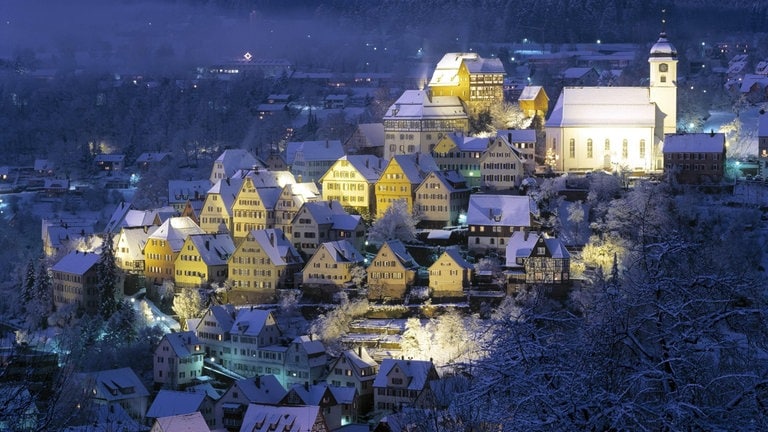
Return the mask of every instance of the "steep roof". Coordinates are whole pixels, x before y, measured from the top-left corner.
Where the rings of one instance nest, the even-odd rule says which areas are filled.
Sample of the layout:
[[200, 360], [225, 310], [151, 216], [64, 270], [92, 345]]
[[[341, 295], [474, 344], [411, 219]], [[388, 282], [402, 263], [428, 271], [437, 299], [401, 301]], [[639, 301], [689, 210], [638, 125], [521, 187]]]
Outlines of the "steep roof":
[[650, 102], [648, 87], [565, 87], [562, 92], [547, 122], [547, 127], [655, 127], [656, 117], [656, 105]]
[[52, 271], [57, 271], [72, 274], [83, 275], [96, 265], [100, 258], [100, 254], [73, 251], [63, 257], [55, 264], [51, 268]]
[[357, 128], [360, 133], [366, 138], [371, 147], [384, 147], [384, 139], [385, 135], [383, 123], [364, 123], [362, 124], [358, 124]]
[[385, 242], [389, 249], [393, 252], [404, 267], [408, 268], [419, 267], [415, 260], [410, 254], [407, 250], [404, 244], [399, 240], [390, 240]]
[[221, 155], [217, 158], [215, 162], [219, 162], [223, 165], [226, 175], [230, 176], [240, 169], [252, 169], [261, 165], [255, 157], [249, 152], [243, 149], [228, 149], [223, 151]]
[[459, 86], [459, 78], [458, 73], [462, 64], [464, 64], [470, 74], [506, 74], [503, 65], [498, 58], [494, 58], [486, 59], [481, 57], [476, 53], [446, 53], [438, 63], [429, 83], [430, 86]]
[[250, 404], [247, 409], [243, 417], [241, 431], [256, 432], [271, 432], [275, 431], [288, 432], [301, 432], [314, 430], [313, 425], [317, 422], [319, 418], [324, 420], [319, 406], [271, 406], [256, 404]]
[[206, 432], [210, 430], [204, 418], [200, 412], [193, 412], [157, 418], [151, 432]]
[[117, 238], [115, 244], [125, 244], [128, 250], [126, 255], [122, 255], [132, 261], [143, 259], [143, 250], [149, 237], [159, 226], [154, 225], [149, 226], [129, 227], [123, 227], [120, 233], [120, 238]]
[[[446, 249], [442, 254], [448, 257], [461, 267], [465, 269], [471, 269], [474, 267], [463, 257], [458, 249], [452, 249]], [[439, 257], [438, 260], [439, 262]]]
[[167, 241], [171, 247], [173, 251], [177, 252], [182, 248], [185, 241], [188, 236], [194, 234], [202, 234], [206, 233], [189, 217], [171, 217], [162, 224], [149, 238], [152, 239], [158, 239]]
[[467, 225], [492, 225], [526, 227], [531, 227], [533, 220], [533, 214], [536, 214], [536, 205], [530, 197], [526, 196], [503, 195], [489, 194], [473, 194], [470, 197], [467, 215]]
[[458, 96], [434, 96], [430, 97], [426, 91], [420, 90], [406, 90], [396, 102], [391, 105], [384, 116], [384, 120], [417, 119], [467, 119], [468, 117]]
[[396, 162], [411, 184], [417, 185], [421, 183], [426, 176], [431, 172], [440, 170], [432, 156], [428, 154], [424, 154], [417, 153], [415, 154], [394, 155], [389, 163]]
[[328, 252], [333, 261], [339, 263], [345, 263], [349, 262], [354, 263], [359, 263], [365, 261], [363, 256], [348, 240], [341, 240], [339, 241], [325, 242], [321, 244], [319, 250], [323, 249]]
[[285, 150], [286, 162], [290, 165], [294, 164], [297, 153], [301, 153], [304, 161], [331, 160], [336, 160], [345, 154], [340, 140], [319, 140], [317, 141], [287, 142]]
[[265, 229], [261, 230], [253, 230], [250, 234], [254, 240], [258, 243], [270, 259], [273, 265], [280, 266], [304, 262], [301, 257], [291, 243], [280, 229]]
[[241, 335], [258, 336], [266, 326], [269, 321], [275, 321], [270, 310], [242, 308], [238, 310], [236, 318], [232, 326], [232, 332]]
[[231, 210], [244, 179], [240, 177], [234, 177], [232, 178], [220, 179], [208, 190], [208, 194], [218, 194], [221, 198], [225, 208]]
[[409, 360], [393, 359], [389, 358], [382, 361], [379, 371], [373, 384], [373, 388], [383, 388], [388, 387], [388, 382], [387, 378], [392, 371], [396, 368], [401, 369], [408, 379], [407, 389], [412, 390], [422, 390], [426, 386], [428, 381], [434, 377], [429, 374], [434, 368], [432, 361], [416, 360]]
[[239, 388], [245, 398], [251, 403], [270, 404], [278, 404], [285, 396], [287, 392], [274, 375], [264, 375], [238, 380], [233, 384]]
[[199, 253], [204, 263], [207, 265], [215, 266], [226, 265], [229, 258], [235, 250], [235, 245], [230, 235], [226, 234], [193, 234], [188, 237], [189, 241], [192, 242]]
[[[544, 91], [542, 86], [525, 86], [522, 91], [520, 96], [519, 96], [518, 100], [535, 100], [535, 99], [539, 93]], [[544, 95], [548, 100], [548, 98], [545, 92]]]
[[179, 391], [165, 390], [161, 389], [156, 396], [146, 414], [147, 418], [156, 418], [173, 416], [192, 413], [198, 411], [207, 394], [200, 392]]
[[386, 165], [385, 161], [381, 158], [371, 155], [348, 155], [340, 158], [339, 160], [346, 160], [369, 182], [373, 182], [377, 181]]
[[202, 343], [193, 331], [185, 331], [183, 332], [169, 333], [164, 335], [163, 339], [167, 340], [177, 357], [182, 358], [186, 358], [194, 354], [189, 348], [190, 345], [201, 345]]
[[188, 200], [203, 200], [207, 192], [211, 187], [211, 182], [208, 180], [168, 180], [168, 203], [180, 202], [184, 202]]
[[510, 143], [536, 143], [536, 131], [532, 129], [509, 129], [505, 130], [497, 130], [497, 136], [506, 139]]
[[96, 392], [94, 397], [111, 401], [115, 401], [146, 397], [150, 396], [148, 391], [134, 371], [130, 367], [121, 368], [81, 374], [79, 376], [85, 379], [92, 387]]

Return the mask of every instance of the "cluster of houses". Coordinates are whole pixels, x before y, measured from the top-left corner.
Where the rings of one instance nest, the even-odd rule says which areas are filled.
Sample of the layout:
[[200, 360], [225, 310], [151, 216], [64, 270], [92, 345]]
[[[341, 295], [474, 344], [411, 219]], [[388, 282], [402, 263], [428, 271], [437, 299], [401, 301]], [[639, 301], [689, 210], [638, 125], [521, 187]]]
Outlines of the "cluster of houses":
[[377, 361], [362, 347], [346, 350], [335, 356], [328, 355], [322, 343], [307, 336], [285, 338], [271, 311], [246, 307], [240, 309], [228, 305], [210, 307], [202, 318], [189, 321], [190, 331], [165, 334], [153, 353], [153, 388], [148, 389], [131, 368], [125, 368], [78, 374], [75, 381], [83, 387], [88, 403], [82, 401], [77, 407], [89, 407], [92, 416], [102, 418], [102, 425], [120, 425], [115, 430], [188, 431], [270, 431], [279, 430], [302, 431], [371, 430], [388, 431], [387, 421], [405, 408], [440, 409], [438, 401], [444, 399], [444, 385], [437, 385], [440, 377], [432, 361], [388, 358]]

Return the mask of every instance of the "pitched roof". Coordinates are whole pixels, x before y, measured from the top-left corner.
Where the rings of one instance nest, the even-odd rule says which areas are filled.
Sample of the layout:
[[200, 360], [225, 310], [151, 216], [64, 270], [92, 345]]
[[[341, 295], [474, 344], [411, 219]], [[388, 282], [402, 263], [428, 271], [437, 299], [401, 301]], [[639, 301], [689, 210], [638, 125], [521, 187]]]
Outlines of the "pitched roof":
[[202, 234], [206, 233], [189, 217], [171, 217], [162, 224], [149, 238], [152, 239], [159, 239], [167, 241], [171, 247], [173, 251], [180, 251], [187, 237], [193, 234]]
[[301, 257], [291, 243], [280, 229], [264, 229], [260, 230], [253, 230], [250, 234], [254, 240], [258, 243], [270, 259], [273, 265], [280, 266], [304, 262]]
[[725, 149], [725, 134], [721, 133], [693, 133], [689, 134], [666, 134], [663, 146], [663, 153], [722, 153]]
[[232, 332], [241, 335], [258, 336], [266, 326], [268, 321], [275, 321], [270, 310], [243, 308], [238, 310], [236, 318], [232, 326]]
[[533, 215], [537, 214], [536, 204], [530, 197], [526, 196], [503, 195], [489, 194], [474, 194], [470, 196], [469, 207], [467, 213], [467, 225], [492, 225], [507, 226], [528, 227], [532, 225], [533, 219]]
[[104, 399], [110, 401], [115, 401], [146, 397], [150, 396], [148, 391], [134, 371], [130, 367], [121, 368], [81, 374], [79, 376], [91, 384], [96, 392], [95, 397], [100, 399]]
[[295, 218], [305, 210], [307, 211], [318, 225], [327, 224], [334, 224], [334, 217], [341, 215], [349, 215], [338, 201], [331, 200], [329, 201], [316, 201], [304, 203], [297, 213]]
[[411, 184], [417, 185], [421, 183], [426, 176], [431, 172], [440, 170], [432, 156], [428, 154], [423, 154], [418, 153], [414, 154], [397, 155], [393, 156], [389, 163], [396, 162]]
[[180, 202], [184, 202], [188, 200], [203, 200], [207, 192], [211, 187], [211, 182], [208, 180], [168, 180], [168, 203]]
[[286, 162], [290, 165], [294, 164], [297, 153], [301, 153], [304, 161], [314, 161], [321, 160], [325, 161], [332, 160], [336, 160], [345, 154], [340, 140], [319, 140], [317, 141], [287, 142], [285, 150]]
[[152, 432], [206, 432], [210, 430], [204, 418], [200, 412], [193, 412], [158, 418], [153, 426]]
[[187, 358], [194, 354], [193, 352], [189, 350], [189, 346], [200, 345], [202, 344], [194, 332], [190, 331], [183, 331], [185, 332], [168, 333], [163, 336], [163, 339], [167, 340], [176, 356], [180, 358]]
[[367, 140], [371, 147], [383, 147], [385, 135], [383, 123], [365, 123], [361, 124], [358, 124], [357, 129]]
[[235, 381], [233, 385], [238, 387], [246, 399], [251, 403], [270, 404], [277, 404], [284, 398], [287, 392], [282, 386], [277, 378], [273, 375], [263, 375]]
[[426, 91], [420, 90], [406, 90], [396, 102], [391, 105], [384, 116], [384, 120], [417, 119], [467, 119], [468, 117], [458, 96], [434, 96], [430, 97]]
[[100, 258], [100, 254], [73, 251], [63, 257], [55, 264], [51, 267], [51, 271], [55, 271], [79, 275], [83, 275], [96, 265]]
[[182, 414], [187, 414], [195, 412], [199, 410], [206, 394], [202, 392], [174, 391], [161, 389], [156, 396], [146, 414], [146, 417], [151, 418], [167, 417]]
[[243, 417], [241, 431], [256, 432], [270, 432], [274, 431], [289, 432], [300, 432], [313, 430], [313, 425], [317, 422], [318, 417], [323, 418], [319, 406], [271, 406], [256, 404], [250, 404], [247, 409]]
[[389, 248], [396, 256], [403, 266], [407, 268], [419, 267], [415, 260], [410, 254], [407, 250], [404, 244], [399, 240], [390, 240], [385, 242], [385, 243]]
[[486, 74], [506, 74], [502, 62], [497, 58], [486, 59], [481, 57], [476, 53], [462, 53], [446, 53], [438, 63], [429, 83], [430, 86], [458, 86], [459, 82], [458, 71], [463, 63], [470, 74], [477, 74], [481, 73]]
[[[535, 100], [538, 94], [543, 91], [543, 86], [525, 86], [522, 91], [520, 96], [519, 96], [518, 100]], [[546, 98], [546, 93], [544, 93], [544, 94]]]
[[374, 182], [378, 180], [386, 165], [384, 159], [371, 155], [350, 155], [341, 157], [339, 160], [346, 160], [369, 182]]
[[117, 238], [115, 243], [116, 245], [123, 244], [127, 247], [127, 254], [122, 255], [123, 257], [133, 261], [139, 260], [143, 258], [143, 250], [149, 236], [159, 227], [154, 225], [149, 226], [131, 227], [125, 227], [120, 231], [119, 238]]
[[[442, 254], [448, 257], [461, 267], [465, 269], [472, 269], [473, 265], [466, 261], [467, 260], [463, 257], [458, 249], [450, 248], [452, 249], [446, 249]], [[439, 257], [436, 262], [440, 260]]]
[[362, 377], [361, 370], [367, 368], [378, 368], [378, 363], [372, 358], [364, 347], [359, 347], [358, 351], [351, 349], [345, 351], [333, 362], [332, 367], [328, 370], [332, 370], [336, 363], [342, 361], [342, 357], [346, 358], [346, 361], [351, 365], [354, 372], [358, 377]]
[[257, 159], [249, 152], [244, 149], [228, 149], [223, 151], [221, 155], [214, 161], [222, 164], [225, 170], [225, 174], [230, 176], [237, 171], [243, 169], [251, 169], [255, 167], [261, 166]]
[[238, 193], [242, 186], [243, 181], [244, 181], [242, 177], [231, 177], [233, 178], [220, 179], [208, 190], [207, 194], [216, 194], [220, 196], [226, 209], [231, 210]]
[[189, 241], [192, 242], [199, 253], [203, 262], [207, 265], [215, 266], [226, 265], [229, 258], [235, 250], [235, 244], [229, 234], [206, 234], [193, 234], [188, 237]]
[[316, 254], [322, 249], [328, 252], [333, 261], [339, 263], [345, 263], [349, 262], [354, 263], [359, 263], [364, 261], [363, 255], [347, 240], [341, 240], [339, 241], [325, 242], [320, 245]]
[[547, 127], [592, 127], [596, 126], [607, 127], [656, 127], [656, 105], [650, 102], [648, 87], [565, 87], [562, 92], [547, 122]]
[[408, 379], [407, 389], [412, 390], [422, 390], [433, 376], [430, 376], [430, 372], [435, 368], [431, 361], [417, 360], [409, 360], [393, 359], [389, 358], [382, 361], [379, 371], [373, 384], [374, 388], [381, 388], [388, 387], [388, 382], [387, 378], [392, 371], [396, 368], [401, 369]]
[[532, 129], [510, 129], [506, 130], [497, 130], [497, 136], [506, 139], [510, 143], [536, 143], [536, 131]]

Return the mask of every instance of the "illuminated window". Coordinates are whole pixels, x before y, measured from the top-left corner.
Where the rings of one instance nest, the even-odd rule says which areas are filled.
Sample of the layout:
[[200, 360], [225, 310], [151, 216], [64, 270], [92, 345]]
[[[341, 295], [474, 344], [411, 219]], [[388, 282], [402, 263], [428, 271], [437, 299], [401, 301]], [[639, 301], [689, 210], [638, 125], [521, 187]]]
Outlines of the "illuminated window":
[[622, 158], [626, 159], [628, 156], [628, 140], [626, 139], [624, 139], [622, 143]]
[[646, 143], [644, 139], [641, 139], [640, 142], [639, 152], [640, 154], [640, 158], [645, 158], [646, 150]]
[[588, 139], [587, 142], [587, 158], [592, 158], [593, 156], [593, 141], [592, 139]]
[[571, 138], [569, 144], [569, 157], [571, 158], [575, 158], [575, 139]]
[[610, 152], [610, 140], [608, 139], [605, 140], [604, 150], [606, 153]]

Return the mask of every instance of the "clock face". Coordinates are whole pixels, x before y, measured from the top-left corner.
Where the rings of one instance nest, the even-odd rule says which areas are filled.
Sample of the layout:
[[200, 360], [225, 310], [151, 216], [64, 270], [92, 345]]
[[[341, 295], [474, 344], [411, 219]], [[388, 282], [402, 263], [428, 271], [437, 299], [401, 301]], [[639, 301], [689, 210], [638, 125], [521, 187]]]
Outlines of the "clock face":
[[668, 65], [665, 63], [663, 63], [659, 65], [659, 71], [662, 72], [667, 72], [668, 70]]

